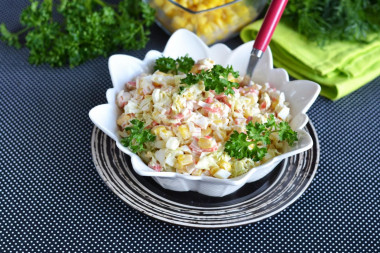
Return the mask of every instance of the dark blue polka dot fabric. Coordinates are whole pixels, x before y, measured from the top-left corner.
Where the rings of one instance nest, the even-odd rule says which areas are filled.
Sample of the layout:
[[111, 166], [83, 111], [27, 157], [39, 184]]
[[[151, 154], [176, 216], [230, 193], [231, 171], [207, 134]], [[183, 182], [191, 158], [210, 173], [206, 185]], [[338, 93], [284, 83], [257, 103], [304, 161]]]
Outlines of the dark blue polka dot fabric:
[[[96, 105], [106, 102], [105, 91], [112, 86], [107, 67], [107, 59], [100, 57], [73, 69], [67, 67], [55, 69], [45, 65], [31, 66], [27, 63], [28, 49], [17, 50], [1, 42], [0, 47], [0, 252], [380, 252], [380, 214], [379, 209], [380, 155], [379, 140], [380, 120], [380, 77], [345, 98], [335, 102], [319, 97], [308, 113], [315, 127], [320, 140], [321, 154], [317, 175], [306, 192], [288, 208], [272, 217], [253, 224], [231, 228], [209, 230], [183, 227], [166, 223], [150, 218], [128, 206], [108, 189], [96, 172], [92, 159], [90, 143], [93, 126], [88, 117], [88, 111]], [[18, 16], [29, 1], [2, 0], [0, 4], [0, 22], [4, 22], [12, 32], [20, 28]], [[155, 25], [149, 44], [145, 50], [120, 52], [142, 58], [149, 49], [163, 50], [168, 36]], [[226, 42], [232, 49], [242, 43], [238, 37]]]

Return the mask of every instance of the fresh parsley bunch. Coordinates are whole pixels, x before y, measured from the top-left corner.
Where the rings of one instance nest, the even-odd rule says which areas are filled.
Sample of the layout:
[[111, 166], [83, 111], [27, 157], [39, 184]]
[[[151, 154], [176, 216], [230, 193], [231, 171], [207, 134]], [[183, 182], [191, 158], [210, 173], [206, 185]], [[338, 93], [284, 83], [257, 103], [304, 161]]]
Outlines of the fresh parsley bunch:
[[130, 135], [121, 139], [121, 144], [126, 147], [130, 148], [132, 152], [137, 153], [138, 153], [145, 150], [144, 145], [144, 143], [148, 142], [152, 142], [156, 140], [156, 136], [149, 131], [151, 130], [144, 129], [144, 122], [140, 121], [136, 119], [132, 119], [134, 120], [131, 120], [132, 126], [124, 128], [126, 132]]
[[[188, 87], [202, 81], [204, 82], [205, 88], [206, 91], [210, 90], [214, 90], [218, 94], [223, 93], [227, 95], [230, 94], [234, 94], [233, 87], [237, 88], [239, 87], [239, 83], [229, 81], [228, 78], [229, 74], [236, 78], [239, 76], [238, 72], [233, 70], [232, 66], [228, 66], [225, 68], [220, 65], [214, 65], [212, 69], [206, 71], [202, 70], [199, 74], [188, 73], [186, 77], [180, 80], [182, 83], [187, 85]], [[181, 88], [182, 91], [185, 88]]]
[[359, 41], [367, 41], [367, 34], [374, 33], [380, 34], [380, 0], [347, 0], [343, 1], [331, 0], [293, 0], [288, 3], [284, 11], [281, 21], [286, 23], [292, 26], [300, 33], [305, 35], [309, 40], [316, 41], [319, 45], [323, 45], [330, 41], [336, 40]]
[[[17, 48], [21, 47], [19, 37], [26, 33], [26, 46], [29, 50], [29, 63], [36, 64], [48, 63], [52, 66], [62, 66], [68, 64], [72, 67], [76, 66], [90, 59], [100, 56], [106, 56], [118, 49], [140, 49], [146, 46], [150, 32], [148, 28], [153, 24], [155, 11], [150, 6], [142, 1], [127, 0], [123, 0], [117, 5], [110, 4], [100, 0], [62, 0], [58, 3], [52, 0], [30, 0], [31, 4], [22, 12], [20, 19], [21, 23], [25, 28], [15, 33], [9, 32], [4, 23], [0, 24], [0, 39]], [[63, 20], [60, 22], [53, 20], [53, 14], [57, 12]]]
[[237, 159], [249, 158], [255, 161], [259, 161], [263, 159], [267, 152], [267, 146], [271, 144], [270, 135], [273, 133], [277, 132], [281, 141], [285, 141], [292, 145], [298, 140], [297, 132], [293, 131], [287, 122], [276, 123], [273, 115], [271, 115], [267, 123], [262, 124], [258, 123], [253, 124], [251, 120], [246, 127], [246, 133], [239, 133], [236, 131], [234, 131], [225, 145], [225, 152], [231, 156]]
[[174, 59], [170, 57], [161, 57], [156, 60], [154, 68], [155, 71], [158, 70], [162, 72], [174, 74], [178, 74], [179, 71], [183, 73], [189, 73], [192, 68], [195, 62], [192, 58], [187, 55]]

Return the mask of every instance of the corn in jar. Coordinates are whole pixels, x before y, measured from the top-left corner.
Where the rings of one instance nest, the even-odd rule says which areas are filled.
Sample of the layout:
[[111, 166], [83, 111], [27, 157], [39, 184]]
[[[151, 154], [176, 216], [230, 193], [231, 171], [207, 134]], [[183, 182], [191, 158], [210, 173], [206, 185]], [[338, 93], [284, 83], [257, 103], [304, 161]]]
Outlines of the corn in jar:
[[241, 0], [243, 1], [226, 0], [151, 0], [150, 5], [157, 10], [156, 16], [157, 20], [162, 27], [170, 33], [182, 28], [188, 29], [196, 34], [207, 44], [212, 44], [229, 38], [239, 32], [241, 28], [256, 18], [265, 5], [266, 1], [258, 0]]

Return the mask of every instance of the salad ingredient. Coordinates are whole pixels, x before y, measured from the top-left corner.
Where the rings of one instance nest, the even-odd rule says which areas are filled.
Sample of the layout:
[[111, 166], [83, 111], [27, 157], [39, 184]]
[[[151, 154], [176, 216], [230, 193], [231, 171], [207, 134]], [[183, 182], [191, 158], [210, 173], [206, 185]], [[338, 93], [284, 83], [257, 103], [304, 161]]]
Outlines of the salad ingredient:
[[156, 136], [152, 134], [149, 130], [144, 129], [144, 124], [143, 122], [136, 119], [134, 119], [130, 121], [132, 125], [127, 127], [124, 129], [128, 136], [122, 138], [121, 141], [122, 145], [130, 148], [132, 152], [137, 153], [138, 153], [145, 150], [144, 144], [148, 142], [152, 142], [156, 140]]
[[[36, 65], [44, 63], [48, 63], [52, 66], [63, 66], [68, 64], [72, 67], [76, 66], [90, 59], [100, 56], [106, 56], [119, 49], [139, 49], [145, 47], [150, 33], [148, 28], [153, 24], [155, 11], [147, 4], [143, 1], [123, 0], [117, 5], [113, 5], [100, 0], [62, 0], [59, 4], [51, 0], [31, 0], [31, 4], [22, 12], [20, 19], [25, 28], [17, 32], [13, 33], [9, 32], [3, 22], [0, 26], [0, 39], [15, 47], [20, 48], [19, 38], [25, 34], [26, 46], [29, 50], [29, 62]], [[54, 12], [59, 13], [63, 19], [61, 22], [53, 20]]]
[[230, 80], [234, 80], [239, 77], [239, 74], [232, 69], [232, 66], [228, 66], [225, 68], [220, 65], [215, 65], [210, 69], [205, 69], [207, 70], [202, 69], [200, 73], [192, 74], [194, 73], [188, 73], [185, 78], [181, 80], [181, 82], [188, 85], [186, 87], [199, 83], [201, 81], [204, 83], [206, 91], [212, 90], [219, 94], [223, 93], [226, 95], [235, 93], [232, 87], [239, 88], [239, 83], [230, 81]]
[[155, 63], [154, 70], [158, 70], [162, 72], [174, 74], [178, 74], [179, 71], [183, 73], [188, 73], [192, 68], [194, 64], [195, 63], [193, 59], [187, 55], [177, 58], [175, 61], [173, 58], [167, 57], [161, 57], [157, 59]]
[[342, 1], [328, 0], [324, 1], [314, 0], [295, 0], [289, 2], [283, 14], [281, 22], [288, 23], [300, 33], [305, 35], [310, 40], [315, 40], [321, 45], [332, 40], [341, 40], [358, 41], [365, 40], [368, 34], [372, 32], [379, 32], [380, 30], [380, 1], [376, 0], [371, 1], [367, 0], [350, 0]]
[[254, 125], [251, 120], [246, 127], [246, 133], [234, 131], [225, 145], [225, 150], [230, 156], [238, 159], [249, 158], [254, 161], [258, 161], [262, 160], [267, 153], [267, 146], [271, 143], [270, 136], [274, 133], [278, 133], [279, 141], [287, 141], [291, 145], [298, 140], [296, 132], [292, 130], [287, 122], [276, 123], [276, 122], [272, 113], [266, 123], [261, 124], [257, 122]]
[[[156, 171], [175, 172], [198, 176], [202, 175], [220, 178], [231, 178], [236, 177], [286, 151], [287, 145], [297, 140], [297, 136], [287, 123], [291, 118], [289, 104], [286, 100], [284, 93], [271, 87], [268, 83], [261, 85], [252, 82], [248, 84], [246, 80], [230, 67], [224, 68], [209, 59], [197, 60], [187, 74], [179, 70], [177, 60], [161, 57], [158, 61], [167, 69], [168, 74], [157, 69], [152, 73], [143, 73], [125, 84], [124, 89], [117, 94], [116, 103], [122, 109], [122, 113], [116, 121], [121, 130], [119, 134], [126, 139], [121, 144], [128, 146], [134, 146], [134, 150], [149, 167]], [[226, 94], [226, 81], [232, 82], [231, 92]], [[192, 78], [198, 79], [196, 83], [187, 84], [186, 80]], [[207, 86], [207, 82], [214, 82], [214, 86]]]

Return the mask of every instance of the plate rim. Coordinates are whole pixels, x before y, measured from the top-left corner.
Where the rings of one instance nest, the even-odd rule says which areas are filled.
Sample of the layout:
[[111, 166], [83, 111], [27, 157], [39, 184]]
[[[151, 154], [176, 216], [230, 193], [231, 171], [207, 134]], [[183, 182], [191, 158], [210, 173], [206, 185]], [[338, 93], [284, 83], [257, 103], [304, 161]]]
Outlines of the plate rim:
[[[242, 222], [224, 223], [220, 222], [211, 226], [210, 223], [204, 224], [200, 222], [191, 223], [172, 219], [167, 215], [159, 214], [155, 214], [153, 210], [148, 210], [140, 205], [133, 204], [137, 201], [133, 201], [133, 196], [122, 194], [115, 183], [107, 177], [105, 172], [100, 164], [96, 162], [97, 160], [97, 154], [95, 149], [95, 145], [96, 140], [95, 136], [98, 131], [102, 134], [104, 138], [110, 138], [94, 125], [91, 136], [91, 146], [92, 158], [96, 169], [103, 182], [107, 185], [107, 187], [130, 207], [150, 217], [170, 224], [188, 227], [210, 229], [233, 227], [251, 224], [268, 218], [275, 215], [288, 207], [301, 197], [301, 196], [309, 187], [315, 176], [319, 166], [320, 152], [319, 139], [314, 126], [310, 120], [304, 128], [310, 127], [315, 139], [312, 149], [316, 150], [314, 159], [315, 161], [312, 166], [312, 173], [308, 175], [308, 179], [302, 185], [301, 189], [284, 204], [278, 208], [259, 217], [241, 221]], [[186, 205], [166, 198], [167, 202], [177, 203], [183, 206], [191, 207], [192, 205]], [[272, 187], [271, 186], [254, 198], [260, 196]], [[298, 155], [304, 155], [307, 151], [306, 151]], [[198, 209], [203, 207], [193, 206]], [[213, 207], [208, 208], [203, 208], [209, 210]], [[141, 182], [140, 184], [147, 189]], [[151, 191], [150, 192], [156, 195], [157, 194]], [[278, 178], [274, 181], [278, 182]], [[139, 180], [135, 177], [138, 182]], [[292, 157], [298, 156], [296, 155]], [[246, 200], [242, 202], [248, 201]], [[233, 206], [238, 204], [234, 204]]]

